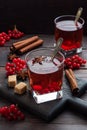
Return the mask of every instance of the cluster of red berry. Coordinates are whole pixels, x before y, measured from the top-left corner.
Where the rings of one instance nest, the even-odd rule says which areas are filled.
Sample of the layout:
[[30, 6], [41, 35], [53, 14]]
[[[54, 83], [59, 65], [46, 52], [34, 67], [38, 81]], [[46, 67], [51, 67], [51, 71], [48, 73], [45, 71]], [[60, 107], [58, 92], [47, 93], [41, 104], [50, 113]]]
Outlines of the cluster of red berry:
[[6, 106], [0, 107], [0, 115], [8, 120], [24, 120], [25, 118], [25, 114], [24, 116], [23, 112], [21, 112], [19, 108], [14, 104], [9, 105], [11, 106]]
[[0, 46], [3, 46], [6, 42], [7, 41], [8, 41], [12, 38], [16, 39], [21, 37], [24, 36], [24, 33], [20, 31], [16, 28], [16, 25], [13, 30], [8, 30], [8, 33], [3, 32], [1, 33], [0, 34]]
[[6, 43], [5, 42], [10, 40], [10, 37], [7, 33], [3, 32], [1, 33], [0, 34], [0, 46], [2, 46]]
[[6, 74], [8, 75], [6, 76], [16, 74], [21, 71], [25, 68], [26, 68], [26, 64], [25, 60], [24, 60], [20, 58], [15, 58], [11, 61], [13, 62], [7, 62], [5, 68], [7, 72]]
[[10, 37], [11, 38], [15, 38], [16, 39], [21, 37], [24, 36], [24, 33], [16, 29], [12, 30], [8, 30], [8, 34]]
[[86, 64], [86, 60], [85, 60], [78, 55], [73, 55], [75, 56], [72, 56], [68, 58], [65, 59], [65, 68], [78, 69], [81, 67], [81, 66]]

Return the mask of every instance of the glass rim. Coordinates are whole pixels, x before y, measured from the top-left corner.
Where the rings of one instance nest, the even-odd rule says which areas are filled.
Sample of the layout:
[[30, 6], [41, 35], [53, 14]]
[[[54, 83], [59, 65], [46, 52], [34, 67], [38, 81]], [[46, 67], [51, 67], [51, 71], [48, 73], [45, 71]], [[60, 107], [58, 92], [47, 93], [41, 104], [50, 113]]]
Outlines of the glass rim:
[[[56, 20], [64, 17], [69, 17], [76, 18], [76, 16], [74, 15], [61, 15], [59, 16], [54, 19], [54, 23], [56, 24], [57, 23]], [[78, 18], [82, 21], [81, 25], [84, 25], [85, 21], [82, 17]]]
[[[32, 50], [25, 55], [25, 60], [27, 64], [27, 59], [28, 55], [29, 55], [37, 51], [46, 50], [54, 51], [52, 50], [55, 48], [46, 48], [42, 47], [44, 48], [40, 48]], [[61, 61], [61, 64], [64, 63], [65, 58], [62, 52], [60, 51], [57, 52], [63, 57], [62, 63]]]

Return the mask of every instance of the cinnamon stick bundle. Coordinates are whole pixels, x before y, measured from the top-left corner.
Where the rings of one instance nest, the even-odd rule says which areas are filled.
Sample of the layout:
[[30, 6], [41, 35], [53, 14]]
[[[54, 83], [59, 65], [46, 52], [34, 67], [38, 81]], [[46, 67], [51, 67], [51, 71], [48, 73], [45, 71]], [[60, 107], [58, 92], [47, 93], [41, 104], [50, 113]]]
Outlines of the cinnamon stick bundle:
[[32, 43], [38, 40], [40, 38], [38, 36], [34, 36], [29, 38], [28, 38], [24, 40], [14, 43], [13, 42], [13, 47], [16, 51], [17, 50], [31, 44]]
[[19, 54], [22, 54], [33, 49], [33, 48], [37, 48], [36, 47], [41, 45], [43, 42], [43, 41], [44, 40], [40, 39], [36, 41], [31, 44], [24, 47], [20, 49], [19, 50]]
[[78, 85], [74, 74], [72, 70], [73, 69], [67, 69], [69, 70], [65, 70], [65, 72], [66, 76], [69, 81], [70, 85], [73, 95], [78, 95], [79, 91]]
[[37, 36], [32, 36], [34, 37], [31, 37], [21, 41], [13, 43], [11, 47], [10, 48], [11, 53], [23, 54], [24, 53], [37, 47], [41, 45], [42, 43], [43, 45], [43, 40], [41, 39]]

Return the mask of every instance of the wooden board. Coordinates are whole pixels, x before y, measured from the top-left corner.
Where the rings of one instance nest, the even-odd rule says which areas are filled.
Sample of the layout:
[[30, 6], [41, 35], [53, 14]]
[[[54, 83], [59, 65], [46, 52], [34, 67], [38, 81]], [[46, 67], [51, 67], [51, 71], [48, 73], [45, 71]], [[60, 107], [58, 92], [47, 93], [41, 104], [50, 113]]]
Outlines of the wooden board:
[[80, 87], [80, 91], [78, 97], [73, 96], [70, 87], [69, 89], [69, 85], [66, 79], [65, 80], [63, 86], [63, 98], [59, 100], [58, 99], [53, 101], [51, 101], [44, 103], [40, 104], [36, 104], [36, 103], [32, 96], [28, 91], [24, 94], [22, 95], [18, 95], [14, 93], [14, 90], [8, 87], [6, 79], [5, 80], [4, 84], [2, 86], [0, 83], [0, 95], [7, 99], [8, 101], [13, 102], [17, 104], [21, 107], [30, 112], [33, 114], [37, 115], [37, 116], [46, 121], [50, 121], [52, 120], [62, 112], [68, 108], [68, 109], [70, 108], [71, 109], [79, 112], [85, 116], [87, 116], [87, 102], [82, 100], [82, 99], [79, 98], [85, 93], [85, 92], [87, 88], [87, 81], [86, 81], [82, 79], [77, 78], [79, 89]]

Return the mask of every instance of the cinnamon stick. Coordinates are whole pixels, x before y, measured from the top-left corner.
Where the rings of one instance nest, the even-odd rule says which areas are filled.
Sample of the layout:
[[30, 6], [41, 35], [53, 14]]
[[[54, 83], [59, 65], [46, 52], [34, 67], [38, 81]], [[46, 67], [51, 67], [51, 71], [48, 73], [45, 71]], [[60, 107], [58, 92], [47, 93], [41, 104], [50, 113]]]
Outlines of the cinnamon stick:
[[20, 49], [19, 50], [19, 54], [22, 54], [35, 48], [38, 46], [41, 46], [39, 45], [43, 44], [43, 40], [41, 39], [37, 40], [37, 41], [32, 43], [32, 44], [26, 46]]
[[68, 70], [71, 75], [75, 80], [76, 82], [76, 78], [73, 71], [71, 70], [73, 69], [68, 69]]
[[19, 44], [22, 44], [23, 41], [24, 43], [27, 39], [13, 43], [13, 46], [15, 46]]
[[27, 39], [14, 43], [13, 44], [14, 49], [17, 50], [26, 46], [38, 40], [40, 38], [38, 36], [34, 36], [32, 37]]
[[70, 85], [73, 95], [78, 95], [79, 90], [77, 82], [74, 74], [72, 70], [70, 68], [69, 70], [65, 70], [65, 73], [69, 81]]

